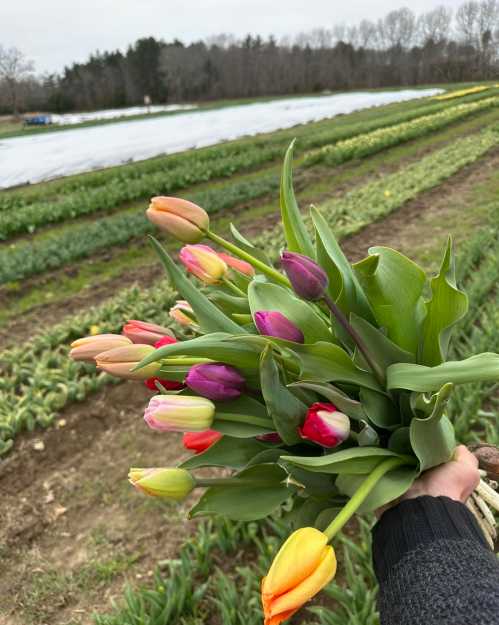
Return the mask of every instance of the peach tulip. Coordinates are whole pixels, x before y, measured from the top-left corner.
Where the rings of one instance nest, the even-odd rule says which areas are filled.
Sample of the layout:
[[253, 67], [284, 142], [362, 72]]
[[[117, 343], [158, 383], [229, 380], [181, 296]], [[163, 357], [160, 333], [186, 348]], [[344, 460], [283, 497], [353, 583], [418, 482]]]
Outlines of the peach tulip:
[[188, 243], [195, 243], [201, 240], [204, 236], [204, 231], [209, 230], [209, 217], [205, 210], [190, 201], [173, 197], [159, 196], [152, 198], [149, 207], [146, 212], [148, 219], [161, 229], [167, 231], [180, 241]]
[[131, 344], [131, 340], [125, 336], [114, 334], [98, 334], [77, 339], [71, 343], [71, 349], [69, 354], [72, 359], [78, 361], [94, 362], [94, 358], [100, 353], [118, 347], [122, 347]]

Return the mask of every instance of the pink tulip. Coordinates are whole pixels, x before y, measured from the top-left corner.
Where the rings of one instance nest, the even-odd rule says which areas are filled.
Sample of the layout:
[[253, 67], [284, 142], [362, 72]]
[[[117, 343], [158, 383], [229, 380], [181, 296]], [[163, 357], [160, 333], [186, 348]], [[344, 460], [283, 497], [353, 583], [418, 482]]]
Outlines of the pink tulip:
[[169, 329], [155, 324], [137, 320], [130, 320], [123, 326], [123, 335], [130, 339], [134, 343], [155, 345], [160, 339], [166, 336], [173, 338]]
[[146, 214], [149, 220], [163, 230], [167, 231], [179, 240], [188, 243], [195, 243], [201, 240], [204, 236], [204, 231], [209, 230], [209, 218], [207, 213], [200, 207], [193, 203], [183, 199], [173, 197], [160, 196], [152, 198]]

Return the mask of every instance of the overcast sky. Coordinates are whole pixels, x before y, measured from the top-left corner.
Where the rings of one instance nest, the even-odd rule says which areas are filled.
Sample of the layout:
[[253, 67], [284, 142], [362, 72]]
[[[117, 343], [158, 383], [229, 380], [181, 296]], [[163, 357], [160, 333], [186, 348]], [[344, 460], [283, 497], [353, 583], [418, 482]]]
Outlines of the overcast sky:
[[[404, 6], [404, 0], [264, 0], [0, 0], [0, 45], [20, 47], [34, 62], [38, 72], [62, 70], [65, 65], [84, 60], [95, 50], [123, 49], [137, 38], [150, 35], [168, 40], [177, 38], [187, 42], [225, 31], [239, 35], [249, 33], [266, 35], [273, 33], [277, 35], [294, 34], [317, 27], [328, 27], [338, 23], [355, 23], [364, 18], [376, 19], [391, 10]], [[457, 8], [463, 0], [406, 0], [405, 4], [417, 12], [422, 12], [440, 5]]]

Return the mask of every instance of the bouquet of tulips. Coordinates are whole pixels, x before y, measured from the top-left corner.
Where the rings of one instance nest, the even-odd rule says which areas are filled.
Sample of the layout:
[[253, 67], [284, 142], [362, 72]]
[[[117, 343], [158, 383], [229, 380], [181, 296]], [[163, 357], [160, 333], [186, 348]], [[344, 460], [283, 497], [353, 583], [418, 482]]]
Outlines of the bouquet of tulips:
[[[202, 208], [186, 200], [168, 197], [153, 197], [146, 215], [158, 228], [186, 244], [180, 251], [181, 268], [155, 239], [151, 239], [171, 283], [182, 299], [169, 311], [182, 328], [184, 340], [177, 340], [168, 328], [135, 320], [125, 324], [122, 335], [91, 336], [74, 342], [71, 357], [96, 361], [98, 368], [118, 377], [143, 380], [155, 393], [144, 413], [147, 426], [161, 432], [184, 432], [184, 446], [195, 453], [176, 468], [131, 468], [130, 482], [145, 494], [182, 501], [196, 488], [203, 491], [189, 515], [220, 515], [245, 522], [279, 514], [294, 530], [277, 555], [261, 586], [265, 625], [277, 625], [291, 616], [334, 577], [337, 565], [331, 541], [354, 514], [373, 511], [402, 495], [421, 472], [451, 459], [456, 445], [453, 427], [445, 409], [454, 384], [499, 379], [499, 354], [483, 353], [461, 361], [446, 361], [452, 329], [467, 311], [467, 297], [456, 285], [451, 241], [445, 248], [439, 273], [429, 280], [420, 267], [396, 250], [373, 246], [366, 258], [351, 266], [322, 214], [312, 206], [309, 218], [300, 213], [292, 188], [292, 145], [287, 153], [282, 174], [281, 211], [287, 249], [281, 253], [279, 267], [232, 226], [233, 242], [211, 231], [209, 217]], [[199, 477], [195, 471], [202, 467], [223, 467], [218, 477]]]

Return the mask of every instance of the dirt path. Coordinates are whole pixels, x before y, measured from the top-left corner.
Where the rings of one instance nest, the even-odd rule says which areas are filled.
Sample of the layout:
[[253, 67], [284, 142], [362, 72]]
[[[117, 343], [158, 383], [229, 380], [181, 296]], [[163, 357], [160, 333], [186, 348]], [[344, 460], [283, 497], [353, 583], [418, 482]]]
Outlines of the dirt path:
[[150, 575], [158, 561], [174, 556], [178, 546], [192, 531], [194, 523], [181, 522], [186, 507], [170, 506], [140, 495], [126, 481], [129, 466], [166, 466], [176, 464], [185, 453], [180, 443], [180, 434], [161, 435], [148, 429], [142, 418], [143, 410], [151, 393], [140, 383], [131, 382], [107, 388], [84, 403], [72, 406], [61, 415], [56, 426], [47, 431], [25, 436], [1, 466], [0, 483], [0, 545], [1, 553], [0, 598], [0, 624], [5, 625], [53, 625], [91, 623], [91, 611], [108, 607], [111, 598], [121, 596], [125, 581], [135, 582]]

